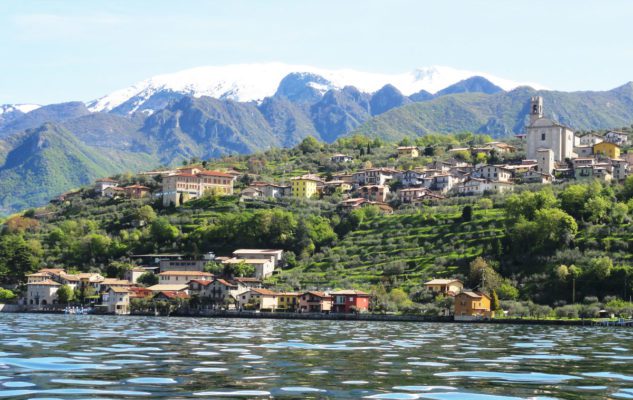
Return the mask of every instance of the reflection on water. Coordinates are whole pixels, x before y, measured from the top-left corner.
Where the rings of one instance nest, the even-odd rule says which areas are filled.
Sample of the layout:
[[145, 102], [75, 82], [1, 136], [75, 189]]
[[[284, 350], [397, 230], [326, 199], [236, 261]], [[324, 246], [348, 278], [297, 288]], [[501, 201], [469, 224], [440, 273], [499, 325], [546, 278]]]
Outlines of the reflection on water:
[[63, 315], [0, 314], [0, 398], [20, 399], [51, 398], [63, 399], [192, 398], [280, 398], [467, 399], [564, 399], [633, 398], [632, 330], [610, 327], [553, 327], [531, 326], [368, 322], [116, 317]]

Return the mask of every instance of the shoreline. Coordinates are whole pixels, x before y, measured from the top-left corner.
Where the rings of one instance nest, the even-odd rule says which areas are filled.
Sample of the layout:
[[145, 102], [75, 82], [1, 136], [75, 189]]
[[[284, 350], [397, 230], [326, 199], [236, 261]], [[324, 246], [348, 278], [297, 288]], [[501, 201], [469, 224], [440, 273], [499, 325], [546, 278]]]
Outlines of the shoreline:
[[[211, 311], [202, 313], [176, 313], [168, 315], [156, 315], [152, 313], [136, 313], [117, 316], [126, 317], [172, 317], [195, 318], [225, 318], [248, 319], [308, 320], [321, 321], [362, 321], [385, 322], [404, 322], [474, 324], [494, 324], [527, 325], [572, 326], [612, 326], [631, 327], [631, 325], [618, 325], [614, 323], [607, 325], [602, 324], [593, 320], [537, 320], [516, 318], [455, 320], [453, 316], [436, 316], [402, 315], [374, 314], [369, 313], [363, 314], [320, 314], [298, 313], [287, 313], [279, 312], [275, 313], [243, 311]], [[62, 311], [54, 310], [17, 310], [3, 312], [8, 313], [43, 314], [78, 315], [85, 315], [87, 314], [66, 314]], [[111, 316], [116, 314], [99, 314], [91, 313], [86, 315], [107, 316]]]

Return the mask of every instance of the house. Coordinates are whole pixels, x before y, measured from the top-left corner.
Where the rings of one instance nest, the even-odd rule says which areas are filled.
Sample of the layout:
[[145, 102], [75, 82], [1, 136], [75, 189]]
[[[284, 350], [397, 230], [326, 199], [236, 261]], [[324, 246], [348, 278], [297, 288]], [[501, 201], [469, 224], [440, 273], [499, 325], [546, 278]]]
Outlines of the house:
[[94, 286], [98, 292], [107, 292], [109, 289], [114, 287], [119, 288], [128, 288], [132, 283], [126, 280], [121, 280], [114, 278], [105, 278], [101, 281], [95, 283], [97, 284], [92, 286]]
[[183, 292], [188, 293], [189, 288], [188, 284], [184, 283], [182, 284], [159, 284], [148, 287], [147, 289], [153, 292], [153, 293], [157, 293], [163, 291], [170, 291]]
[[399, 146], [397, 149], [398, 157], [401, 158], [417, 158], [419, 155], [419, 151], [417, 147], [415, 146]]
[[324, 182], [324, 193], [329, 194], [335, 193], [338, 189], [339, 192], [344, 193], [349, 192], [352, 188], [351, 184], [342, 180], [332, 180], [330, 181]]
[[595, 145], [589, 144], [587, 145], [578, 145], [574, 147], [574, 153], [579, 157], [588, 157], [593, 155], [593, 146]]
[[470, 177], [464, 182], [456, 186], [456, 193], [464, 195], [480, 195], [489, 192], [497, 192], [502, 193], [514, 189], [514, 184], [510, 182], [491, 181], [481, 178]]
[[351, 162], [353, 159], [353, 157], [351, 156], [339, 153], [336, 153], [338, 154], [334, 154], [331, 158], [331, 161], [336, 163], [340, 163]]
[[486, 165], [475, 169], [472, 175], [476, 177], [483, 178], [492, 181], [509, 182], [513, 174], [513, 170], [509, 169], [504, 166], [494, 165]]
[[398, 190], [397, 193], [398, 198], [401, 203], [413, 203], [417, 199], [424, 196], [429, 190], [425, 188], [421, 188], [417, 187], [418, 188], [407, 188]]
[[41, 306], [57, 304], [57, 290], [62, 285], [50, 279], [45, 280], [32, 283], [27, 283], [27, 287], [26, 304], [29, 306]]
[[514, 153], [517, 151], [516, 147], [506, 143], [502, 142], [488, 142], [484, 147], [495, 151], [501, 154], [505, 154]]
[[124, 275], [125, 275], [124, 278], [128, 281], [133, 284], [136, 284], [140, 276], [147, 272], [144, 268], [136, 267], [126, 271]]
[[332, 312], [339, 313], [344, 313], [365, 312], [369, 310], [370, 294], [356, 290], [341, 290], [339, 291], [331, 292], [330, 295], [332, 298]]
[[148, 187], [136, 184], [128, 186], [127, 186], [123, 188], [127, 196], [131, 198], [137, 199], [142, 198], [147, 196], [151, 193], [151, 189]]
[[237, 249], [232, 253], [235, 258], [242, 259], [269, 259], [273, 262], [275, 266], [282, 268], [283, 250], [279, 249]]
[[128, 288], [120, 287], [110, 287], [107, 292], [103, 294], [102, 299], [102, 304], [107, 306], [107, 312], [119, 315], [124, 315], [130, 313], [130, 292]]
[[271, 257], [267, 258], [252, 258], [254, 259], [238, 258], [234, 257], [222, 261], [222, 264], [228, 265], [235, 264], [239, 264], [243, 263], [250, 266], [254, 267], [254, 277], [258, 279], [264, 279], [272, 275], [275, 269], [275, 263]]
[[291, 178], [291, 192], [293, 197], [310, 198], [317, 194], [317, 185], [323, 182], [318, 176], [310, 174], [305, 175]]
[[114, 198], [122, 197], [126, 195], [126, 193], [124, 189], [119, 187], [114, 186], [110, 186], [110, 187], [105, 188], [102, 195], [105, 197]]
[[328, 313], [332, 310], [332, 297], [324, 292], [316, 291], [309, 291], [305, 292], [299, 296], [299, 312], [305, 312]]
[[277, 303], [278, 293], [272, 291], [267, 289], [257, 288], [253, 288], [248, 291], [240, 294], [238, 301], [240, 309], [257, 310], [267, 310], [274, 311], [277, 307]]
[[606, 141], [593, 145], [593, 153], [597, 155], [599, 154], [614, 159], [620, 158], [620, 148], [617, 144], [610, 142]]
[[261, 288], [262, 286], [262, 282], [260, 279], [252, 277], [239, 277], [231, 279], [231, 282], [238, 285], [241, 288], [248, 288], [246, 289], [255, 288]]
[[190, 200], [202, 197], [206, 193], [211, 192], [220, 195], [233, 195], [233, 183], [235, 179], [235, 175], [217, 171], [209, 171], [195, 166], [191, 167], [180, 168], [176, 174], [163, 176], [162, 185], [163, 206], [168, 206], [172, 204], [178, 206]]
[[[261, 193], [261, 197], [268, 198], [280, 198], [291, 195], [291, 186], [274, 184], [265, 182], [254, 182], [248, 187], [257, 190]], [[242, 193], [244, 194], [244, 190]]]
[[351, 198], [350, 199], [342, 200], [338, 205], [342, 208], [341, 209], [349, 211], [355, 209], [356, 209], [363, 205], [367, 200], [363, 198]]
[[212, 260], [212, 256], [206, 256], [201, 259], [191, 259], [171, 258], [164, 258], [159, 261], [160, 272], [173, 271], [203, 271], [207, 263]]
[[520, 182], [528, 184], [536, 183], [541, 184], [548, 184], [552, 183], [553, 177], [552, 175], [545, 173], [533, 170], [529, 170], [519, 175]]
[[207, 272], [199, 271], [166, 271], [158, 274], [159, 280], [159, 284], [164, 285], [172, 285], [170, 284], [179, 285], [186, 285], [189, 281], [194, 280], [209, 280], [209, 281], [213, 279], [213, 274]]
[[604, 141], [603, 137], [596, 134], [591, 133], [578, 137], [578, 142], [579, 146], [589, 146], [591, 147], [596, 144], [600, 143]]
[[628, 176], [628, 172], [629, 164], [626, 160], [620, 159], [611, 159], [612, 167], [612, 171], [613, 179], [617, 181], [622, 181]]
[[119, 183], [117, 181], [110, 178], [103, 178], [95, 181], [95, 186], [94, 190], [101, 196], [105, 196], [104, 192], [106, 188], [112, 187], [116, 187]]
[[388, 168], [370, 168], [368, 169], [363, 169], [358, 171], [353, 174], [353, 181], [354, 185], [358, 186], [371, 185], [385, 185], [388, 181], [393, 179], [400, 171]]
[[240, 195], [243, 197], [250, 198], [260, 198], [264, 197], [262, 191], [255, 187], [250, 186], [241, 191]]
[[279, 292], [277, 299], [277, 311], [293, 312], [297, 311], [299, 307], [299, 293], [293, 292]]
[[415, 170], [408, 170], [398, 174], [398, 178], [404, 187], [417, 186], [423, 185], [424, 178], [428, 175], [426, 172]]
[[526, 128], [527, 154], [527, 159], [536, 159], [538, 149], [551, 149], [554, 155], [555, 162], [563, 162], [567, 159], [573, 158], [573, 148], [575, 144], [575, 135], [572, 129], [549, 119], [543, 116], [543, 98], [540, 96], [533, 96], [530, 101], [530, 120], [529, 124]]
[[484, 293], [469, 291], [464, 291], [454, 297], [454, 313], [456, 320], [459, 317], [491, 317], [491, 298]]
[[26, 276], [27, 280], [27, 284], [36, 283], [48, 280], [52, 279], [51, 278], [51, 277], [48, 273], [42, 272], [36, 272], [38, 273], [27, 274]]
[[623, 146], [629, 144], [629, 134], [627, 133], [622, 132], [618, 131], [608, 131], [604, 136], [604, 140], [611, 143], [615, 144], [619, 146]]
[[384, 203], [386, 201], [389, 190], [389, 186], [383, 185], [368, 185], [360, 188], [359, 193], [360, 197], [371, 201], [380, 202]]
[[437, 294], [441, 294], [453, 296], [458, 294], [462, 291], [464, 286], [462, 281], [458, 279], [433, 279], [429, 281], [424, 283], [424, 286], [434, 293]]
[[449, 174], [438, 174], [430, 177], [430, 182], [427, 182], [427, 178], [425, 178], [424, 186], [441, 193], [445, 193], [451, 190], [460, 180], [459, 178]]
[[208, 301], [214, 305], [225, 306], [229, 308], [233, 308], [237, 302], [240, 295], [250, 290], [250, 289], [243, 285], [216, 278], [212, 281], [191, 281], [189, 285], [191, 293], [197, 292], [201, 299]]

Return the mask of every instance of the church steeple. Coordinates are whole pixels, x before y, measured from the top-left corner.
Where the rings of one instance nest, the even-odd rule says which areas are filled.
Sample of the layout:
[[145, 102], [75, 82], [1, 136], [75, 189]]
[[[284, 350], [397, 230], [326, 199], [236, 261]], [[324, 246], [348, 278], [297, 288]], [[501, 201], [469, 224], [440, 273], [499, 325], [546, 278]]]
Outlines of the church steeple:
[[533, 96], [535, 97], [531, 97], [530, 108], [530, 124], [532, 124], [537, 120], [543, 117], [543, 98], [540, 96]]

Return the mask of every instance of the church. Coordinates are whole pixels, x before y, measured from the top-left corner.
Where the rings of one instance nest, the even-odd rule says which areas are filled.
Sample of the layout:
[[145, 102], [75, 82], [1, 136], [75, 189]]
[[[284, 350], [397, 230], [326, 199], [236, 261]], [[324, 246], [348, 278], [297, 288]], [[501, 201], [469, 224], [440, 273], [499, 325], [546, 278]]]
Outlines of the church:
[[545, 150], [551, 150], [553, 154], [553, 160], [556, 162], [563, 162], [576, 156], [573, 152], [575, 141], [575, 135], [571, 128], [565, 126], [543, 117], [543, 98], [540, 96], [531, 97], [530, 108], [530, 122], [526, 129], [527, 153], [527, 159], [539, 160]]

